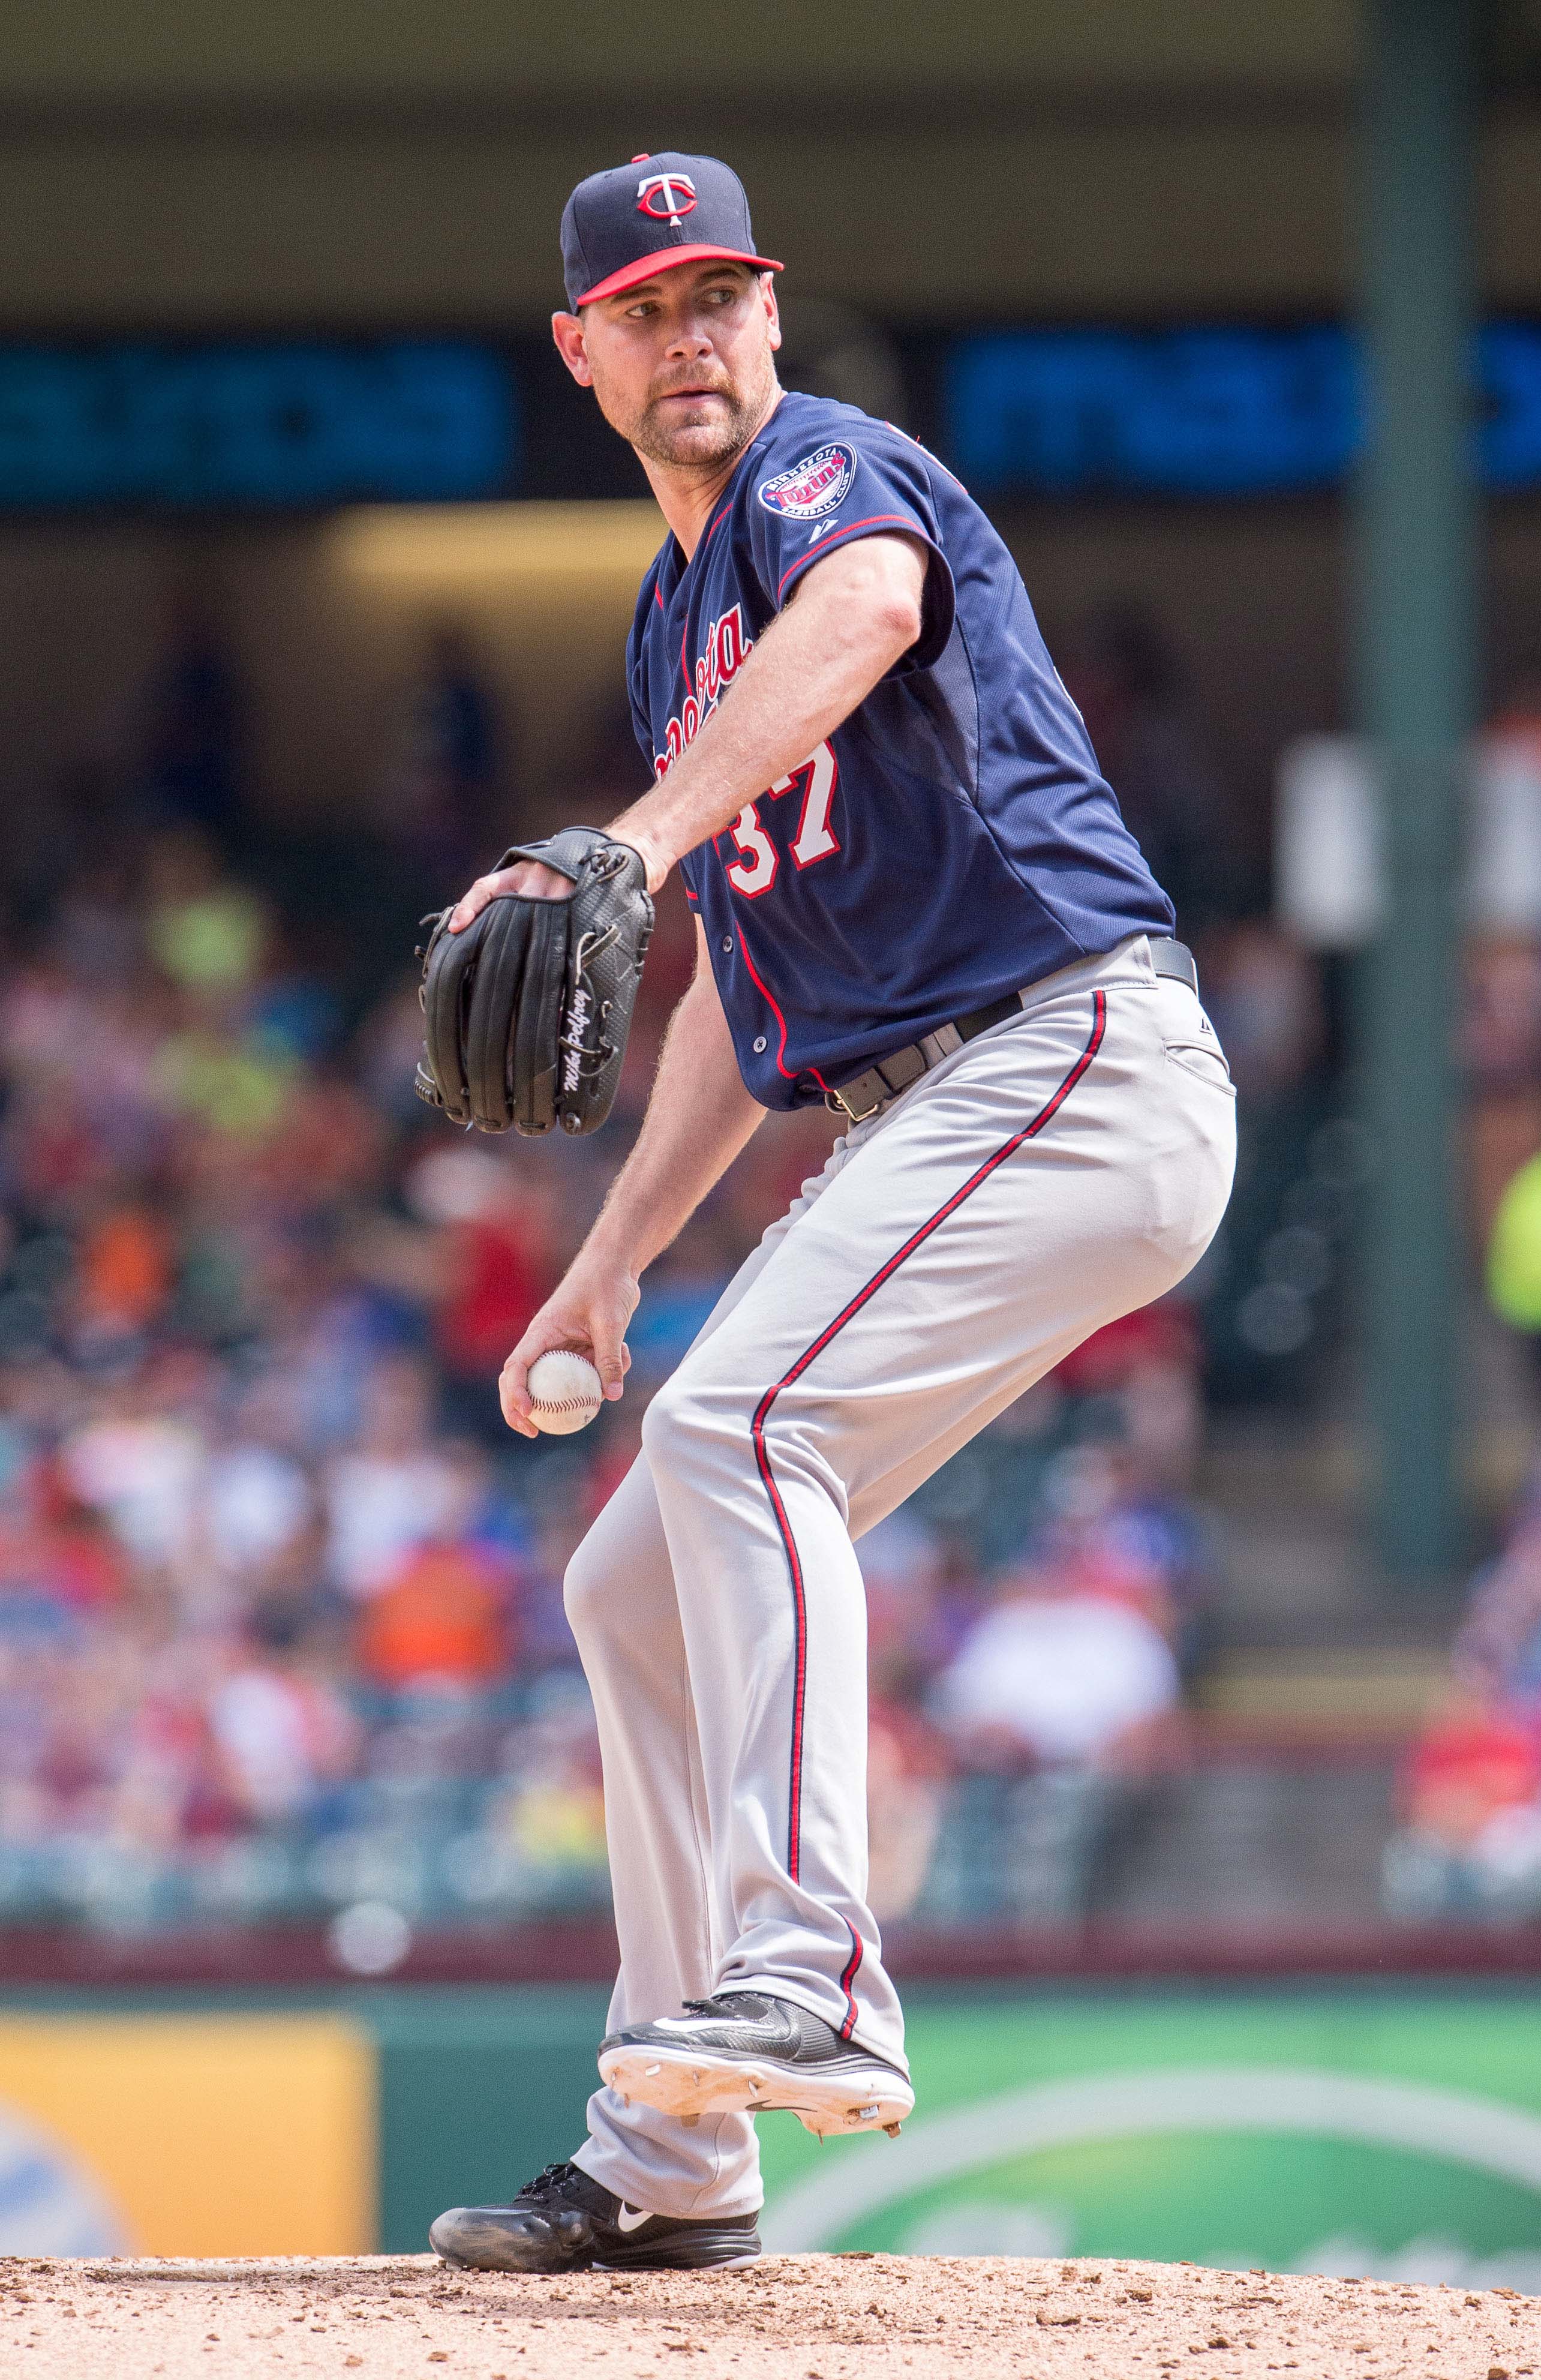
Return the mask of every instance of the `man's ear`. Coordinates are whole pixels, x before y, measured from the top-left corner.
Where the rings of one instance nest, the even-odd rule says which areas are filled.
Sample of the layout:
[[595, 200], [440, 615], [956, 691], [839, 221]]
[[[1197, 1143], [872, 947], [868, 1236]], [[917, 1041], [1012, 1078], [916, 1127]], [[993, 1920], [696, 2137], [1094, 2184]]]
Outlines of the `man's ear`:
[[769, 321], [769, 344], [773, 352], [781, 347], [783, 336], [779, 318], [779, 310], [773, 274], [766, 273], [759, 276], [765, 307]]
[[579, 316], [557, 310], [552, 317], [553, 341], [564, 362], [574, 378], [581, 386], [592, 386], [593, 373], [588, 358], [583, 324]]

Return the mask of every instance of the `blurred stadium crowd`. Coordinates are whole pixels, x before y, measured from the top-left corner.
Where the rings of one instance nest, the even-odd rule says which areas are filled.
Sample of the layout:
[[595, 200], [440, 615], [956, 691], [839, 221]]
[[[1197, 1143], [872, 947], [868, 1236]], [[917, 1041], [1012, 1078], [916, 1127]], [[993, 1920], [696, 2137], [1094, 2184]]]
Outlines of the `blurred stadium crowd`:
[[1541, 1915], [1541, 1478], [1533, 1477], [1508, 1523], [1499, 1550], [1477, 1570], [1452, 1651], [1450, 1688], [1410, 1753], [1401, 1773], [1400, 1823], [1386, 1845], [1382, 1893], [1389, 1912], [1402, 1919], [1450, 1918], [1507, 1924]]
[[[98, 823], [67, 822], [15, 900], [18, 925], [0, 989], [0, 1920], [152, 1925], [389, 1908], [413, 1925], [472, 1924], [605, 1900], [602, 1813], [589, 1707], [561, 1606], [564, 1560], [635, 1451], [645, 1399], [686, 1347], [741, 1257], [822, 1160], [834, 1128], [823, 1110], [771, 1121], [644, 1284], [626, 1399], [575, 1440], [514, 1441], [498, 1417], [498, 1366], [583, 1234], [639, 1115], [661, 1030], [693, 959], [684, 904], [664, 901], [617, 1118], [598, 1141], [498, 1145], [460, 1137], [412, 1093], [420, 1031], [408, 922], [421, 899], [451, 896], [510, 831], [489, 703], [454, 636], [433, 637], [379, 811], [375, 874], [360, 892], [342, 845], [307, 927], [241, 801], [241, 708], [229, 662], [195, 614], [178, 622], [133, 765]], [[969, 1447], [861, 1547], [871, 1598], [873, 1898], [880, 1912], [1018, 1920], [1074, 1916], [1117, 1815], [1183, 1753], [1183, 1681], [1203, 1658], [1215, 1536], [1192, 1491], [1206, 1393], [1253, 1395], [1322, 1339], [1360, 1157], [1331, 1106], [1330, 1016], [1317, 976], [1223, 882], [1211, 795], [1147, 646], [1116, 617], [1083, 643], [1076, 686], [1196, 925], [1209, 999], [1244, 1092], [1244, 1173], [1225, 1242], [1180, 1296], [1101, 1334]]]

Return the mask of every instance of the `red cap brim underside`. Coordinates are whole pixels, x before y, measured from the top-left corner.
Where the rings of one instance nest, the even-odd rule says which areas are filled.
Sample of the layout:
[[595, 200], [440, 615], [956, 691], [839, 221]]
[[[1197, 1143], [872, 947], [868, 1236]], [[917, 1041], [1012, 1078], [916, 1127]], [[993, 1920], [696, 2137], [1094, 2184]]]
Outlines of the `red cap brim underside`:
[[582, 293], [573, 303], [579, 306], [614, 296], [655, 276], [660, 272], [706, 261], [726, 261], [745, 264], [759, 272], [773, 272], [784, 269], [779, 261], [712, 245], [670, 246], [625, 266]]

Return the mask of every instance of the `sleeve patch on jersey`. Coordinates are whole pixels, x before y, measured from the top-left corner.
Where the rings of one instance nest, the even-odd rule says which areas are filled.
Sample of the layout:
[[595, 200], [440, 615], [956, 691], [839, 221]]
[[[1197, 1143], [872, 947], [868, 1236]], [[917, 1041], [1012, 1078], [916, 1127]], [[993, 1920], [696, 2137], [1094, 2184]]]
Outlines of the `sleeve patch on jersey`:
[[855, 458], [851, 449], [837, 443], [819, 447], [788, 470], [761, 483], [757, 493], [762, 505], [773, 515], [795, 520], [812, 520], [837, 508], [849, 491], [855, 474]]

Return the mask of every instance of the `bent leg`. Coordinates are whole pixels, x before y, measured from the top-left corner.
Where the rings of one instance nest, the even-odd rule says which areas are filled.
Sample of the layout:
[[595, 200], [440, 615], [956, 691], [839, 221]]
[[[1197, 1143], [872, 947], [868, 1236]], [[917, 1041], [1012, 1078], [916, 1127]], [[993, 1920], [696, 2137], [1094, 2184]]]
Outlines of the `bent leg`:
[[653, 1401], [643, 1434], [675, 1577], [712, 1827], [710, 1875], [722, 1944], [718, 1988], [759, 1988], [807, 2006], [866, 2048], [902, 2065], [902, 2022], [866, 1899], [866, 1606], [852, 1539], [1093, 1330], [1168, 1290], [1197, 1259], [1223, 1212], [1234, 1151], [1229, 1090], [1168, 1062], [1169, 1001], [1147, 965], [1120, 959], [964, 1049], [851, 1145], [850, 1159], [783, 1239], [741, 1301]]

